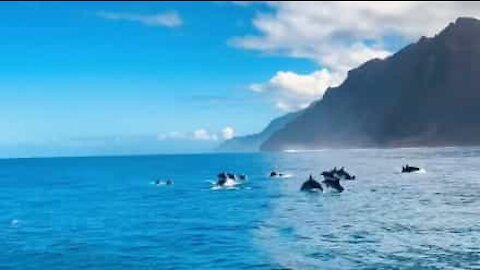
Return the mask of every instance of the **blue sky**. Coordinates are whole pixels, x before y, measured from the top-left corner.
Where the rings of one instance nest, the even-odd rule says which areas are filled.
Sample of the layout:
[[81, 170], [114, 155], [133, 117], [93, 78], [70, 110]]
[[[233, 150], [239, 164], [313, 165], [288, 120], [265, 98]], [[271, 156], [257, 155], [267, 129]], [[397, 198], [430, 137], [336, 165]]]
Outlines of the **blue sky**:
[[[227, 137], [255, 132], [261, 129], [273, 118], [287, 111], [301, 108], [321, 96], [327, 87], [342, 82], [347, 70], [372, 57], [385, 57], [421, 35], [434, 33], [457, 15], [440, 15], [435, 22], [417, 29], [404, 31], [392, 21], [391, 26], [368, 35], [355, 28], [350, 32], [343, 31], [353, 27], [339, 23], [329, 32], [321, 31], [327, 27], [318, 27], [312, 30], [302, 24], [303, 12], [312, 19], [312, 25], [323, 16], [308, 13], [313, 8], [303, 5], [261, 4], [204, 2], [200, 3], [100, 2], [47, 3], [33, 2], [15, 3], [0, 3], [0, 115], [0, 157], [29, 156], [190, 152], [207, 151]], [[349, 6], [331, 7], [317, 3], [314, 9], [327, 8], [339, 12], [356, 12], [358, 16], [365, 7], [359, 7], [359, 11], [349, 11]], [[377, 6], [372, 9], [381, 15], [390, 8]], [[409, 10], [391, 16], [412, 16]], [[472, 9], [460, 7], [458, 13]], [[335, 31], [345, 33], [340, 39]]]

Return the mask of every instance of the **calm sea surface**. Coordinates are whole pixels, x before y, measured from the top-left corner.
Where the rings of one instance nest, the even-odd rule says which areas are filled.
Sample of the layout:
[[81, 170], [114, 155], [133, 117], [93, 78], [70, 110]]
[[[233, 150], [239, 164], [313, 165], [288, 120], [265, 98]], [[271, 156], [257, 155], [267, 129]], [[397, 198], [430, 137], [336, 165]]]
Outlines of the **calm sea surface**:
[[[480, 269], [480, 148], [417, 148], [384, 150], [331, 150], [311, 153], [197, 155], [79, 158], [25, 159], [0, 160], [0, 269], [381, 269]], [[299, 192], [300, 185], [310, 173], [315, 175], [334, 166], [344, 166], [358, 177], [356, 181], [343, 182], [346, 189], [344, 193], [307, 194]], [[250, 181], [236, 190], [212, 190], [210, 183], [222, 169], [248, 174]], [[399, 174], [401, 166], [406, 163], [424, 168], [425, 173]], [[271, 179], [266, 176], [272, 168], [293, 174], [291, 179]], [[170, 186], [154, 186], [152, 180], [172, 178], [176, 184]]]

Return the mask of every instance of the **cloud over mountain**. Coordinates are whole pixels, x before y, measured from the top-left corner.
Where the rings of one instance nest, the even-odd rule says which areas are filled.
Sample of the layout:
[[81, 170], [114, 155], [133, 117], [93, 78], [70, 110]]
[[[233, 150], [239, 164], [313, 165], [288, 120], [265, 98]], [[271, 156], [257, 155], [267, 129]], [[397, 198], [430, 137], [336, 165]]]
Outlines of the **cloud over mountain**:
[[[299, 2], [270, 2], [264, 3], [268, 8], [258, 12], [251, 22], [258, 33], [233, 38], [230, 42], [236, 47], [289, 57], [309, 59], [318, 64], [320, 71], [312, 72], [311, 76], [324, 70], [336, 78], [335, 83], [344, 79], [347, 71], [372, 58], [384, 58], [392, 53], [390, 39], [397, 39], [403, 45], [423, 35], [431, 35], [437, 32], [450, 21], [460, 16], [480, 16], [480, 2], [366, 2], [362, 1], [348, 2], [331, 2], [327, 1], [313, 2]], [[301, 107], [306, 100], [299, 100], [294, 106]], [[272, 86], [270, 82], [276, 79], [278, 72], [265, 84]], [[284, 98], [276, 104], [288, 104]], [[257, 5], [247, 5], [246, 8], [255, 8]], [[314, 101], [313, 97], [306, 102]]]
[[250, 85], [250, 89], [253, 91], [264, 93], [271, 96], [275, 102], [275, 106], [279, 109], [285, 111], [291, 111], [306, 108], [311, 101], [322, 97], [327, 88], [332, 85], [337, 85], [342, 81], [342, 77], [337, 74], [329, 72], [326, 68], [309, 74], [299, 74], [289, 71], [278, 71], [267, 83], [253, 84]]

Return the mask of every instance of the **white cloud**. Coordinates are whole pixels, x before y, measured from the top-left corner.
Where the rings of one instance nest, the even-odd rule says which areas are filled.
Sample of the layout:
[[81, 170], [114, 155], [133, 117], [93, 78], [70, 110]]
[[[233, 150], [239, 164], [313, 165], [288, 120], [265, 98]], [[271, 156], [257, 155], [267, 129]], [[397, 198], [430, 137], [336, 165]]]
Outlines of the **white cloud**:
[[371, 2], [367, 1], [339, 2], [319, 1], [321, 2], [270, 2], [266, 4], [271, 8], [269, 12], [260, 12], [253, 20], [253, 25], [261, 34], [234, 38], [231, 42], [238, 47], [283, 54], [295, 57], [300, 57], [317, 60], [322, 65], [325, 56], [339, 49], [343, 50], [356, 48], [355, 44], [362, 44], [373, 50], [384, 50], [385, 38], [390, 35], [396, 35], [411, 40], [416, 39], [422, 35], [433, 35], [459, 16], [480, 16], [480, 3], [470, 2]]
[[[363, 1], [347, 2], [339, 2], [321, 1], [319, 2], [271, 2], [265, 3], [270, 9], [258, 11], [253, 20], [253, 26], [258, 30], [258, 34], [238, 37], [231, 39], [230, 43], [239, 48], [256, 50], [266, 53], [313, 60], [319, 65], [320, 71], [324, 70], [336, 78], [344, 78], [347, 71], [372, 58], [383, 58], [392, 53], [387, 40], [391, 37], [397, 37], [405, 43], [417, 39], [423, 35], [431, 36], [439, 31], [460, 16], [480, 17], [480, 3], [476, 2], [372, 2]], [[293, 82], [297, 76], [302, 76], [304, 82], [310, 82], [315, 81], [320, 87], [319, 79], [314, 77], [316, 72], [310, 74], [310, 78], [290, 72], [289, 81]], [[264, 86], [273, 87], [272, 81], [279, 77], [279, 72], [266, 83], [251, 85], [250, 90], [261, 91]], [[286, 108], [290, 107], [287, 100], [277, 98], [278, 107]], [[300, 92], [289, 86], [292, 94], [304, 96], [304, 91], [313, 91], [313, 87]], [[337, 79], [332, 81], [338, 83]]]
[[215, 134], [210, 134], [207, 130], [202, 128], [203, 129], [198, 129], [193, 132], [193, 138], [197, 140], [218, 140], [218, 136]]
[[157, 139], [160, 140], [167, 140], [176, 139], [174, 140], [182, 139], [186, 139], [188, 136], [185, 134], [180, 132], [174, 131], [173, 131], [166, 134], [161, 134], [157, 136]]
[[168, 140], [186, 140], [209, 141], [213, 141], [226, 140], [230, 139], [234, 137], [235, 130], [231, 126], [226, 126], [221, 130], [217, 132], [211, 132], [204, 128], [200, 128], [195, 130], [191, 132], [179, 132], [175, 131], [164, 134], [157, 135], [157, 140], [163, 141]]
[[275, 100], [275, 106], [282, 111], [290, 111], [305, 108], [313, 100], [321, 98], [328, 87], [339, 84], [343, 80], [343, 76], [336, 73], [332, 73], [326, 69], [322, 69], [308, 74], [299, 74], [288, 71], [278, 71], [268, 82], [261, 84], [254, 84], [250, 85], [250, 89], [253, 91], [265, 93]]
[[146, 15], [146, 14], [127, 13], [111, 12], [102, 11], [97, 13], [97, 17], [98, 16], [104, 19], [111, 20], [119, 20], [135, 22], [141, 23], [145, 25], [152, 26], [158, 26], [174, 28], [180, 26], [184, 23], [178, 13], [173, 11], [171, 12], [159, 13]]
[[228, 126], [224, 128], [223, 128], [221, 132], [221, 135], [222, 139], [227, 140], [234, 138], [235, 132], [234, 128]]
[[258, 91], [277, 90], [285, 91], [285, 92], [300, 96], [311, 97], [316, 97], [321, 96], [329, 85], [339, 83], [341, 78], [325, 69], [320, 70], [312, 73], [303, 75], [288, 71], [279, 71], [270, 79], [268, 83], [251, 86]]
[[388, 50], [375, 47], [370, 47], [360, 42], [358, 42], [353, 44], [348, 47], [344, 47], [340, 46], [337, 48], [331, 48], [331, 52], [321, 56], [321, 65], [325, 67], [335, 73], [337, 73], [337, 76], [345, 76], [347, 71], [358, 66], [363, 63], [371, 59], [378, 58], [382, 59], [392, 54]]
[[308, 107], [309, 103], [304, 103], [287, 101], [279, 100], [275, 102], [275, 108], [282, 111], [289, 112], [299, 110]]

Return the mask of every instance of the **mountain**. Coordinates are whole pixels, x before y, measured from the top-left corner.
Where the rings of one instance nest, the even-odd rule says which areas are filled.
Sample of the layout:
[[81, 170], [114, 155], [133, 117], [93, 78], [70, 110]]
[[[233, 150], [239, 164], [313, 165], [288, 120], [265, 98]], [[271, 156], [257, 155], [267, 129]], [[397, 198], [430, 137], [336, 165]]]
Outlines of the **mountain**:
[[480, 21], [472, 18], [459, 18], [434, 37], [430, 38], [422, 37], [419, 41], [404, 48], [395, 54], [383, 60], [374, 59], [349, 72], [347, 78], [340, 86], [328, 89], [323, 98], [314, 103], [295, 119], [271, 135], [261, 146], [261, 150], [274, 151], [290, 149], [301, 149], [343, 147], [391, 147], [465, 145], [480, 144]]
[[261, 145], [274, 133], [285, 126], [289, 122], [296, 118], [301, 112], [292, 112], [277, 118], [271, 121], [267, 127], [259, 133], [240, 137], [236, 137], [232, 139], [228, 140], [223, 143], [218, 147], [217, 151], [222, 152], [254, 152], [259, 151]]

